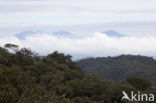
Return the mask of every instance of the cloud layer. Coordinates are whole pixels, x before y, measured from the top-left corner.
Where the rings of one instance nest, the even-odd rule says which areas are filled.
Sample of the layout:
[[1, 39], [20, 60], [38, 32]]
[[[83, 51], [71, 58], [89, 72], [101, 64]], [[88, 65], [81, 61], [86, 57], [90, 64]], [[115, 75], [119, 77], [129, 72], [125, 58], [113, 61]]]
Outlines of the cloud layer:
[[124, 37], [120, 38], [114, 37], [109, 37], [106, 35], [102, 33], [97, 33], [99, 32], [95, 33], [91, 36], [86, 37], [82, 38], [71, 38], [60, 36], [59, 37], [54, 35], [44, 34], [36, 35], [27, 37], [26, 40], [20, 40], [13, 36], [9, 37], [0, 38], [0, 45], [2, 46], [6, 43], [12, 43], [20, 45], [22, 47], [28, 47], [37, 52], [45, 55], [52, 52], [58, 50], [56, 51], [62, 52], [73, 55], [75, 59], [76, 58], [79, 57], [79, 58], [83, 57], [94, 56], [113, 56], [123, 54], [145, 55], [148, 56], [156, 56], [156, 47], [155, 49], [156, 41], [156, 37]]

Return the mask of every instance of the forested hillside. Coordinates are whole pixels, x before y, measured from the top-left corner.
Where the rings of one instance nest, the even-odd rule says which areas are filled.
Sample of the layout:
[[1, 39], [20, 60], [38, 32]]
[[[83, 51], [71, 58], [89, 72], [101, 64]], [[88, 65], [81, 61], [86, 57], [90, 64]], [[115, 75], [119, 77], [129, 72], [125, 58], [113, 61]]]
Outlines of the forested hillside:
[[109, 80], [113, 81], [117, 81], [124, 80], [129, 77], [141, 77], [153, 81], [151, 82], [156, 82], [156, 60], [155, 60], [151, 57], [140, 56], [130, 55], [119, 55], [121, 56], [113, 57], [104, 57], [92, 58], [88, 58], [77, 61], [78, 64], [82, 69], [85, 73], [90, 74], [94, 74], [100, 77], [100, 78]]
[[[112, 83], [106, 80], [102, 80], [95, 76], [88, 76], [84, 74], [81, 70], [71, 59], [71, 55], [65, 55], [62, 53], [54, 52], [46, 56], [40, 56], [34, 53], [29, 49], [26, 48], [18, 49], [18, 45], [8, 44], [4, 48], [0, 47], [0, 103], [121, 103], [122, 91], [126, 91], [128, 93], [133, 90], [134, 91], [140, 91], [146, 93], [155, 93], [155, 85], [148, 81], [144, 79], [138, 78], [128, 78], [124, 81], [121, 81], [116, 83]], [[155, 65], [155, 63], [152, 59], [147, 63], [151, 63], [151, 65]], [[142, 64], [146, 65], [143, 62]], [[143, 58], [139, 58], [142, 60]], [[93, 61], [92, 65], [94, 64]], [[153, 68], [148, 68], [151, 69]]]

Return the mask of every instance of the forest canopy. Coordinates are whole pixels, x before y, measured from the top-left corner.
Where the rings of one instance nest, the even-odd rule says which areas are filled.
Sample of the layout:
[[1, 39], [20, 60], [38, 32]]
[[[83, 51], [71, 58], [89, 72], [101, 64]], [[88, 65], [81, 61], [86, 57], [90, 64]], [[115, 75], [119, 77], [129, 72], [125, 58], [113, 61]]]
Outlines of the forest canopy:
[[[46, 56], [40, 56], [33, 52], [29, 49], [25, 48], [19, 49], [17, 45], [11, 44], [6, 44], [5, 47], [0, 47], [0, 103], [122, 103], [126, 103], [126, 101], [121, 101], [122, 91], [126, 91], [128, 93], [133, 90], [137, 92], [139, 91], [147, 93], [156, 93], [155, 85], [149, 81], [145, 79], [132, 77], [127, 78], [126, 80], [113, 83], [107, 80], [103, 80], [95, 76], [89, 76], [82, 72], [80, 67], [76, 63], [71, 60], [72, 56], [63, 54], [56, 51]], [[15, 52], [9, 52], [11, 48]]]
[[77, 63], [82, 69], [86, 74], [92, 75], [96, 75], [100, 77], [102, 79], [106, 79], [114, 82], [122, 80], [125, 80], [129, 77], [137, 77], [146, 79], [151, 81], [155, 83], [156, 83], [156, 60], [151, 57], [149, 57], [138, 55], [119, 55], [121, 56], [111, 57], [106, 57], [88, 58], [82, 59], [78, 61], [77, 62]]

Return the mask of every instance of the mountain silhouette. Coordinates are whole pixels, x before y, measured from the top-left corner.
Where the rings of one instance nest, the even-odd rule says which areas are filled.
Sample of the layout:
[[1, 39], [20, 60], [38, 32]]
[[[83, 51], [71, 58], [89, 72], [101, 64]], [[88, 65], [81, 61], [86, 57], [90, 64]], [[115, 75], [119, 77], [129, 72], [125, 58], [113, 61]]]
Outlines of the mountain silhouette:
[[113, 30], [108, 30], [101, 33], [105, 33], [107, 36], [112, 37], [124, 37], [125, 35], [117, 32]]

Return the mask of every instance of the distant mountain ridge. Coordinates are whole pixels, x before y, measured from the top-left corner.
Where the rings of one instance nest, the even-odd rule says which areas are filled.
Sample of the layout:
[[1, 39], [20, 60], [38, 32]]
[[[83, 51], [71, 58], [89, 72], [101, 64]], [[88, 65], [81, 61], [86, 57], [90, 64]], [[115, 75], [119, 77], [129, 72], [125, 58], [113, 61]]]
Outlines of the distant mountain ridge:
[[60, 36], [71, 36], [72, 34], [72, 33], [65, 31], [61, 31], [51, 32], [37, 31], [24, 31], [22, 32], [21, 32], [15, 35], [19, 40], [25, 40], [27, 37], [36, 35], [40, 34], [44, 34], [45, 33], [46, 34]]
[[92, 58], [88, 58], [77, 61], [77, 64], [81, 67], [84, 72], [90, 75], [96, 75], [103, 79], [107, 79], [113, 81], [118, 81], [126, 79], [128, 77], [141, 77], [146, 79], [151, 80], [154, 82], [156, 82], [156, 61], [151, 57], [142, 56], [128, 55], [119, 55], [121, 56], [113, 57], [104, 57]]
[[25, 31], [21, 32], [15, 35], [17, 38], [21, 40], [25, 40], [26, 37], [33, 35], [37, 33], [40, 34], [44, 32], [42, 31]]
[[[73, 34], [70, 32], [63, 30], [58, 31], [54, 32], [48, 32], [38, 30], [36, 31], [27, 30], [29, 31], [24, 31], [19, 33], [15, 35], [19, 40], [24, 40], [28, 37], [40, 34], [44, 34], [45, 33], [46, 34], [58, 36], [69, 37], [73, 37]], [[120, 38], [121, 37], [125, 37], [125, 35], [117, 32], [113, 30], [108, 30], [100, 33], [103, 33], [110, 37], [116, 37]]]
[[72, 33], [65, 31], [56, 31], [58, 32], [54, 32], [51, 34], [58, 35], [64, 35], [64, 36], [68, 35], [72, 35]]
[[125, 35], [117, 32], [113, 30], [108, 30], [101, 33], [105, 33], [107, 36], [112, 37], [125, 37]]

